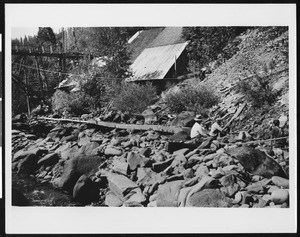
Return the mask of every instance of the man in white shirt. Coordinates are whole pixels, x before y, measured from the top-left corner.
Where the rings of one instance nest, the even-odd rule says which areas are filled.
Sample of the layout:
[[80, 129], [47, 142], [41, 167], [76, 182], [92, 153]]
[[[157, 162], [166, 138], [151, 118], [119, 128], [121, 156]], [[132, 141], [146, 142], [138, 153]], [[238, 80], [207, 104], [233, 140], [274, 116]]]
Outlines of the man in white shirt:
[[201, 123], [202, 121], [201, 115], [196, 115], [195, 119], [194, 117], [195, 123], [193, 126], [191, 130], [190, 136], [193, 140], [193, 138], [202, 137], [206, 137], [208, 136], [208, 132], [203, 126]]

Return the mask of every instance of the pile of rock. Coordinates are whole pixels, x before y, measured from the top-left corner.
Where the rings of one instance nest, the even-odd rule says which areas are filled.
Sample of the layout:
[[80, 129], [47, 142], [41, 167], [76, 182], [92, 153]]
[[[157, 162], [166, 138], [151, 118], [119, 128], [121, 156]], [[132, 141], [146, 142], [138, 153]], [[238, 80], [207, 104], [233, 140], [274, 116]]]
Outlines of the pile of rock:
[[[289, 207], [288, 153], [278, 148], [273, 149], [273, 156], [262, 147], [256, 146], [249, 147], [236, 144], [224, 144], [217, 141], [213, 142], [209, 149], [197, 150], [186, 148], [168, 150], [168, 142], [169, 136], [152, 131], [140, 132], [132, 130], [116, 130], [105, 132], [95, 128], [90, 128], [85, 125], [58, 125], [47, 134], [46, 138], [38, 138], [34, 135], [15, 130], [12, 131], [13, 152], [12, 169], [22, 175], [33, 175], [42, 182], [48, 182], [72, 195], [75, 200], [87, 205], [91, 203], [102, 206], [175, 207]], [[247, 139], [246, 135], [240, 139]]]

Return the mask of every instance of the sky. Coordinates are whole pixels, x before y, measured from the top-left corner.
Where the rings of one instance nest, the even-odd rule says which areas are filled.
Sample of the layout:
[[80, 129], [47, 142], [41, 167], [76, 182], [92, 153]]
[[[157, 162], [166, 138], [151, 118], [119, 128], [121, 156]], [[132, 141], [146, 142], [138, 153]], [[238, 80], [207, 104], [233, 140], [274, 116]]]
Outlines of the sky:
[[[11, 35], [12, 39], [19, 38], [24, 38], [25, 34], [27, 36], [32, 36], [37, 35], [38, 29], [38, 27], [12, 27], [12, 30]], [[58, 33], [60, 28], [61, 27], [52, 27], [54, 33]]]

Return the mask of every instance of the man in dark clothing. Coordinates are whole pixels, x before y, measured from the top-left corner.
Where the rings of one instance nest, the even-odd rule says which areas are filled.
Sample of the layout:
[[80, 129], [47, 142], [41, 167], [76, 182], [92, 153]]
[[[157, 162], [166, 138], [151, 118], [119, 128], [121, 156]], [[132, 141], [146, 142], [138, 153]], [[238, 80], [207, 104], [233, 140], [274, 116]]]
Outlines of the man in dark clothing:
[[[278, 119], [275, 119], [273, 122], [273, 126], [271, 128], [271, 137], [274, 138], [278, 138], [282, 137], [283, 133], [282, 135], [282, 130], [279, 126], [280, 122]], [[274, 143], [274, 147], [277, 148], [284, 147], [285, 143], [285, 139], [282, 139], [278, 140], [272, 141], [272, 146]]]

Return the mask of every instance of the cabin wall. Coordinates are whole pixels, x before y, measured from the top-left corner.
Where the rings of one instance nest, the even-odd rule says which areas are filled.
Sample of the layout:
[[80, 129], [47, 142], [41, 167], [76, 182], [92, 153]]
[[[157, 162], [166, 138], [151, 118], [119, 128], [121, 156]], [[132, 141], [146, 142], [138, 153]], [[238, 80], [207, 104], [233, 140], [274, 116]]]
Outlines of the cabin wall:
[[187, 67], [188, 69], [188, 59], [186, 50], [184, 50], [180, 56], [176, 61], [176, 74], [175, 71], [175, 56], [174, 59], [174, 63], [172, 67], [170, 68], [168, 72], [164, 78], [175, 78], [182, 75], [187, 74], [188, 72]]

